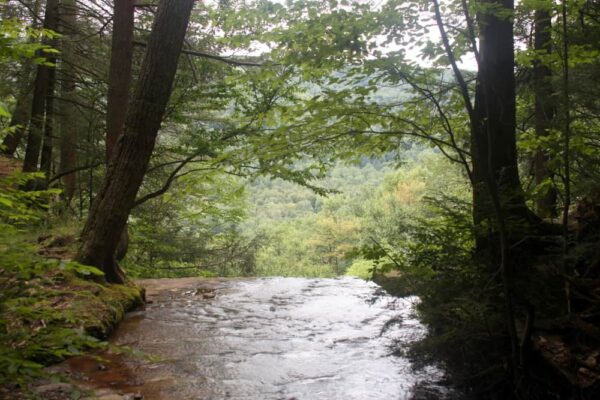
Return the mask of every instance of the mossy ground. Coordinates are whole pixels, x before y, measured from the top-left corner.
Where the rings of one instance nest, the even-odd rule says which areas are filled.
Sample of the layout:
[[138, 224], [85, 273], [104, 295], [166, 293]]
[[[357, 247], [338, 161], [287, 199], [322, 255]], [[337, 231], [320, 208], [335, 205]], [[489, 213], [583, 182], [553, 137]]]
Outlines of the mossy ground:
[[74, 243], [73, 239], [53, 235], [39, 238], [36, 244], [23, 242], [7, 247], [0, 270], [0, 372], [0, 398], [10, 390], [26, 388], [31, 381], [44, 375], [43, 367], [71, 356], [107, 346], [102, 340], [114, 329], [126, 312], [143, 303], [143, 291], [133, 284], [123, 285], [112, 285], [104, 283], [97, 270], [68, 261]]

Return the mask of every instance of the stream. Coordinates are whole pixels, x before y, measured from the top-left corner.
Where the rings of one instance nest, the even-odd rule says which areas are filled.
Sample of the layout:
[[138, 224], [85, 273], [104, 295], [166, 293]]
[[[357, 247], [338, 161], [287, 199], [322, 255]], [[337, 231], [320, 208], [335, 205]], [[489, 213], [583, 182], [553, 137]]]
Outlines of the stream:
[[440, 383], [444, 373], [432, 365], [416, 370], [401, 351], [424, 334], [425, 329], [414, 315], [414, 298], [396, 298], [388, 295], [375, 284], [354, 278], [328, 279], [281, 278], [247, 279], [217, 279], [185, 278], [148, 280], [138, 282], [146, 289], [149, 302], [143, 310], [129, 314], [112, 337], [111, 342], [120, 346], [126, 346], [152, 356], [106, 353], [101, 361], [87, 357], [70, 359], [69, 365], [73, 374], [91, 387], [111, 389], [118, 393], [135, 393], [138, 399], [215, 399], [300, 400], [435, 399], [444, 398], [448, 393]]

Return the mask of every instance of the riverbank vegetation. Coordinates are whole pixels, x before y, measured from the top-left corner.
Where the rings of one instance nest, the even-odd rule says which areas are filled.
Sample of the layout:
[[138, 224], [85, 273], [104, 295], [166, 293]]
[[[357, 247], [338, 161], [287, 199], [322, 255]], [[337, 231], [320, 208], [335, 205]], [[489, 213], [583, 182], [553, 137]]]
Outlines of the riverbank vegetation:
[[[10, 398], [18, 395], [17, 388], [25, 389], [32, 380], [48, 377], [43, 366], [93, 349], [106, 348], [107, 343], [102, 341], [116, 326], [126, 312], [142, 304], [143, 293], [134, 285], [107, 285], [97, 279], [103, 275], [100, 270], [71, 261], [75, 245], [74, 228], [54, 221], [53, 226], [46, 216], [46, 210], [49, 199], [57, 194], [56, 190], [24, 191], [15, 188], [37, 178], [37, 176], [18, 173], [9, 178], [0, 178], [0, 186], [3, 190], [0, 196], [0, 288], [0, 329], [1, 335], [0, 360], [0, 397]], [[32, 241], [31, 235], [36, 235]]]
[[[436, 357], [448, 366], [453, 383], [478, 398], [596, 398], [600, 389], [600, 254], [598, 95], [600, 12], [597, 2], [478, 0], [390, 0], [373, 4], [366, 1], [226, 1], [160, 0], [157, 5], [118, 0], [112, 3], [65, 0], [4, 0], [0, 2], [0, 113], [2, 190], [0, 197], [2, 302], [0, 328], [10, 371], [19, 372], [18, 360], [36, 361], [38, 351], [54, 348], [62, 356], [70, 339], [78, 350], [92, 342], [73, 339], [90, 324], [82, 312], [67, 318], [58, 311], [64, 295], [73, 307], [84, 297], [115, 318], [137, 295], [129, 282], [134, 277], [223, 276], [294, 276], [333, 277], [346, 274], [401, 284], [401, 292], [419, 295], [421, 319], [429, 326], [429, 335], [415, 351]], [[68, 329], [57, 346], [35, 336], [55, 323]], [[61, 226], [69, 235], [50, 233]]]

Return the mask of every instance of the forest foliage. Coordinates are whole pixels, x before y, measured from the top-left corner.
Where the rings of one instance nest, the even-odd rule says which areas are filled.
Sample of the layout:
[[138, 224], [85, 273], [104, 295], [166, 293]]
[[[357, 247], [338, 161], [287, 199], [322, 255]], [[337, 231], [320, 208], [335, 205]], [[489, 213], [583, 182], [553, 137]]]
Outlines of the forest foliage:
[[[78, 2], [71, 0], [1, 0], [0, 5], [0, 127], [1, 137], [0, 245], [3, 249], [2, 277], [32, 274], [39, 278], [63, 266], [76, 275], [97, 273], [113, 284], [137, 277], [222, 276], [292, 276], [333, 277], [349, 273], [367, 279], [399, 278], [404, 288], [421, 296], [420, 313], [431, 333], [421, 348], [453, 365], [455, 381], [477, 395], [503, 398], [595, 396], [599, 386], [598, 292], [600, 273], [598, 247], [600, 152], [599, 120], [600, 8], [595, 1], [426, 0], [348, 1], [221, 1], [161, 0], [156, 4], [137, 4], [131, 0]], [[79, 238], [69, 256], [76, 262], [44, 261], [34, 239], [58, 227], [69, 226], [68, 236]], [[554, 356], [558, 349], [568, 349], [567, 362]], [[0, 331], [9, 335], [4, 316]], [[42, 275], [35, 268], [49, 266]]]

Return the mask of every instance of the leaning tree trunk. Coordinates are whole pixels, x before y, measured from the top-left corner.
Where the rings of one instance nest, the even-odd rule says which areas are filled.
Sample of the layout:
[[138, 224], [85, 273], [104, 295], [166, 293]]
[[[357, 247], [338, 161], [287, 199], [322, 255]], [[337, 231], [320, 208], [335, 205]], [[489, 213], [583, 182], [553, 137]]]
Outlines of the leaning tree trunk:
[[[554, 94], [551, 81], [552, 73], [546, 61], [538, 58], [534, 63], [535, 120], [535, 131], [538, 138], [548, 137], [555, 115]], [[547, 56], [552, 53], [552, 42], [551, 35], [552, 27], [551, 12], [552, 2], [546, 1], [547, 8], [539, 8], [535, 11], [534, 46], [537, 54], [543, 54]], [[553, 218], [558, 216], [557, 207], [557, 188], [553, 185], [546, 189], [538, 197], [536, 203], [538, 215], [543, 218]], [[552, 173], [549, 166], [550, 158], [547, 149], [539, 148], [534, 156], [534, 174], [535, 182], [539, 185], [552, 178]]]
[[129, 93], [131, 81], [134, 29], [134, 18], [135, 0], [115, 0], [114, 5], [113, 28], [111, 54], [109, 73], [106, 127], [106, 159], [108, 164], [118, 138], [123, 132], [129, 99]]
[[[45, 106], [48, 89], [49, 73], [49, 67], [44, 65], [38, 65], [36, 76], [33, 96], [30, 122], [23, 168], [23, 172], [33, 172], [38, 171], [38, 164], [41, 150], [44, 125]], [[58, 0], [47, 0], [44, 21], [43, 25], [45, 29], [57, 30], [58, 8]]]
[[123, 230], [143, 179], [152, 153], [168, 100], [170, 96], [178, 61], [194, 0], [161, 0], [149, 39], [136, 90], [129, 107], [125, 124], [124, 133], [117, 142], [115, 152], [100, 190], [94, 201], [82, 233], [82, 242], [76, 258], [79, 262], [101, 268], [109, 282], [122, 283], [125, 279], [119, 270], [114, 256], [120, 234]]
[[[115, 0], [114, 5], [112, 44], [108, 87], [106, 129], [106, 162], [110, 164], [111, 158], [114, 154], [114, 147], [119, 137], [123, 132], [128, 106], [132, 72], [134, 28], [135, 6], [135, 0]], [[129, 237], [127, 224], [121, 233], [115, 256], [117, 260], [122, 260], [128, 251]]]

